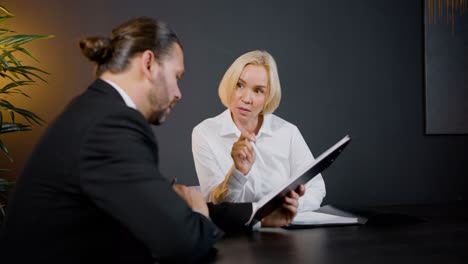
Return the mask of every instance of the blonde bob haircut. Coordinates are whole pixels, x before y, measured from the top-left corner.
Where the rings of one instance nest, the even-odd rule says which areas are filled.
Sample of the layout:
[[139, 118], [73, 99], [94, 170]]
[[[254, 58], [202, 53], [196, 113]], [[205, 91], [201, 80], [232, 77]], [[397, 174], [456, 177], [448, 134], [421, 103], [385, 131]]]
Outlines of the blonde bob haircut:
[[220, 83], [218, 91], [221, 101], [225, 106], [229, 108], [231, 98], [240, 76], [245, 66], [250, 65], [263, 65], [267, 71], [269, 79], [268, 84], [269, 90], [269, 94], [262, 111], [262, 115], [273, 113], [279, 105], [281, 98], [281, 88], [276, 63], [273, 57], [266, 51], [255, 50], [242, 55], [233, 62], [224, 75]]

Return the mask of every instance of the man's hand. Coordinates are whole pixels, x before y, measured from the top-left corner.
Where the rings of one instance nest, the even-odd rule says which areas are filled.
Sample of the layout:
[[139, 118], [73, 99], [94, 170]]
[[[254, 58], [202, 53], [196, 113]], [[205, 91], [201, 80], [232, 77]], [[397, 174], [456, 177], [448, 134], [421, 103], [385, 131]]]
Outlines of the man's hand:
[[300, 185], [297, 192], [291, 190], [285, 198], [284, 202], [281, 208], [278, 208], [266, 217], [262, 219], [261, 223], [262, 227], [279, 227], [289, 225], [293, 219], [296, 215], [299, 204], [298, 200], [300, 196], [303, 196], [305, 192], [305, 188], [304, 185]]
[[250, 142], [255, 142], [255, 135], [245, 135], [244, 132], [234, 144], [233, 144], [231, 153], [234, 163], [236, 169], [245, 175], [247, 175], [251, 168], [254, 162], [256, 157], [255, 152]]
[[194, 189], [183, 185], [177, 185], [177, 184], [172, 186], [174, 190], [181, 198], [185, 200], [187, 204], [191, 209], [201, 213], [208, 217], [209, 217], [209, 211], [201, 193]]

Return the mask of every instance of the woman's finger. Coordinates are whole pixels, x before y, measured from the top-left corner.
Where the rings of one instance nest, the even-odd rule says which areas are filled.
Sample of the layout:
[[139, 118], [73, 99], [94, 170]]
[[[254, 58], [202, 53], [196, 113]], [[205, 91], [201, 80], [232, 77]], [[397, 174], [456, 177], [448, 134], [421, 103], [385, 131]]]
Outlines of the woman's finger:
[[253, 148], [252, 143], [247, 139], [246, 138], [243, 142], [245, 145], [249, 150], [250, 151], [254, 151]]
[[293, 205], [292, 206], [298, 207], [299, 205], [298, 199], [291, 198], [286, 196], [284, 200], [284, 204], [285, 203], [289, 205]]
[[293, 190], [292, 190], [288, 193], [288, 197], [295, 199], [299, 199], [300, 195], [296, 192]]
[[297, 207], [291, 205], [285, 204], [283, 202], [282, 208], [283, 208], [287, 211], [287, 215], [288, 214], [293, 218], [297, 213]]
[[255, 133], [242, 132], [240, 137], [239, 137], [238, 141], [241, 141], [247, 139], [247, 140], [252, 142], [256, 142], [256, 140]]
[[249, 152], [250, 155], [248, 161], [250, 162], [248, 163], [253, 163], [255, 160], [255, 152]]
[[238, 145], [233, 148], [233, 152], [241, 152], [245, 154], [244, 157], [247, 159], [251, 159], [254, 153], [253, 147], [252, 149], [251, 146], [245, 145], [244, 144], [242, 145]]
[[297, 192], [299, 196], [303, 196], [304, 195], [306, 190], [304, 185], [302, 184], [300, 184], [298, 188], [298, 192]]
[[248, 160], [249, 154], [246, 150], [247, 149], [243, 148], [239, 151], [242, 153], [243, 159], [244, 160]]

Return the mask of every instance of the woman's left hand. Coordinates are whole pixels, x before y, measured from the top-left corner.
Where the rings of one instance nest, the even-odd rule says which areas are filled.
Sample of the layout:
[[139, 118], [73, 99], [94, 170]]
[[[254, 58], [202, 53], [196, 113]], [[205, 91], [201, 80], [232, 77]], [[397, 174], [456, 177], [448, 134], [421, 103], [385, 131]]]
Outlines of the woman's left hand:
[[301, 184], [296, 192], [291, 190], [285, 198], [284, 202], [281, 208], [278, 208], [266, 217], [262, 219], [261, 223], [262, 227], [279, 227], [289, 225], [293, 220], [297, 213], [298, 208], [299, 204], [299, 197], [303, 196], [305, 192], [305, 187]]

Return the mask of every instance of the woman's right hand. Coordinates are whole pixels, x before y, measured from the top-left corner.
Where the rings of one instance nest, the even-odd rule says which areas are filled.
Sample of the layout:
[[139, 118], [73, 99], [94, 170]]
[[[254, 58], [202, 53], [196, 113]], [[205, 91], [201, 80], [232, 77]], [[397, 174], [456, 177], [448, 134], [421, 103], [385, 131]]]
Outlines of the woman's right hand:
[[236, 169], [245, 175], [247, 175], [250, 170], [251, 169], [256, 157], [255, 152], [251, 144], [251, 142], [255, 143], [255, 136], [247, 136], [242, 133], [238, 140], [233, 144], [231, 153], [234, 163]]

